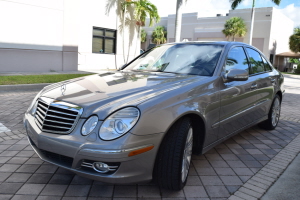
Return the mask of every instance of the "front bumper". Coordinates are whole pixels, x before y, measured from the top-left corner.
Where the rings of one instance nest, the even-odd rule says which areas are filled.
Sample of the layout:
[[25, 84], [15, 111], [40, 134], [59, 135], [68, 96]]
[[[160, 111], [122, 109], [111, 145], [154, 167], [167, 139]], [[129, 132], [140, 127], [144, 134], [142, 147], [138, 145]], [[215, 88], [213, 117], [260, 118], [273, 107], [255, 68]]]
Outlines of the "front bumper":
[[[164, 134], [158, 134], [139, 136], [129, 133], [113, 141], [102, 141], [98, 136], [98, 131], [101, 123], [98, 124], [94, 131], [87, 136], [82, 136], [80, 130], [85, 120], [84, 119], [80, 119], [74, 130], [69, 135], [64, 135], [42, 132], [36, 124], [32, 115], [25, 113], [24, 123], [27, 133], [29, 141], [32, 147], [41, 159], [58, 166], [72, 171], [81, 176], [100, 181], [110, 183], [126, 184], [150, 181], [152, 178], [152, 174], [156, 156], [159, 146]], [[118, 166], [117, 170], [111, 173], [103, 174], [89, 168], [83, 167], [82, 163], [86, 161], [110, 163]], [[133, 150], [148, 145], [154, 145], [154, 148], [144, 153], [130, 157], [128, 157], [128, 153]]]

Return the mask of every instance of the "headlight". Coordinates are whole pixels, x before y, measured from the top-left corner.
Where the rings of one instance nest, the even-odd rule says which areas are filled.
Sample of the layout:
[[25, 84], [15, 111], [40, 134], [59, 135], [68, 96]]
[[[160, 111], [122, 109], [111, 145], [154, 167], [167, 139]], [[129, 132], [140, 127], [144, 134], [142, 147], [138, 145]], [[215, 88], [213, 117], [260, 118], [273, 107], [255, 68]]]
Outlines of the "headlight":
[[92, 116], [87, 120], [86, 121], [82, 127], [81, 131], [82, 135], [86, 136], [87, 135], [92, 132], [97, 125], [98, 121], [98, 117], [96, 116]]
[[32, 116], [35, 112], [37, 103], [37, 100], [40, 96], [43, 90], [41, 90], [35, 97], [31, 103], [27, 111], [28, 112], [31, 110], [30, 114], [31, 112]]
[[109, 116], [103, 123], [99, 131], [99, 135], [101, 139], [106, 140], [112, 140], [117, 138], [120, 137], [125, 134], [136, 124], [138, 120], [140, 115], [140, 111], [137, 108], [133, 107], [127, 107], [116, 112]]

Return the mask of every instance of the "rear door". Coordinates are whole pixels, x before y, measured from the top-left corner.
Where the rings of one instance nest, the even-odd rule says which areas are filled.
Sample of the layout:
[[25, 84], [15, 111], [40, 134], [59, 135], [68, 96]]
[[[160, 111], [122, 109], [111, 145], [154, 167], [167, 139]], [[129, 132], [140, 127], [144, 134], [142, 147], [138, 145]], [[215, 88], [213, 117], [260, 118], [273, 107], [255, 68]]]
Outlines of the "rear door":
[[272, 102], [275, 87], [277, 83], [277, 81], [276, 77], [272, 71], [273, 71], [271, 66], [270, 66], [266, 60], [259, 52], [254, 49], [247, 47], [246, 49], [249, 59], [251, 65], [250, 70], [250, 76], [257, 77], [257, 101], [255, 105], [257, 106], [256, 118], [259, 119], [267, 115]]
[[[257, 100], [256, 94], [257, 86], [257, 78], [253, 76], [249, 76], [249, 79], [245, 81], [233, 81], [225, 83], [224, 84], [221, 90], [221, 99], [220, 120], [219, 124], [220, 129], [218, 138], [220, 139], [229, 135], [237, 131], [255, 121], [255, 113], [254, 106]], [[231, 68], [239, 69], [243, 69], [249, 72], [249, 67], [248, 60], [243, 47], [241, 46], [235, 46], [229, 51], [225, 65], [224, 69], [226, 74]]]

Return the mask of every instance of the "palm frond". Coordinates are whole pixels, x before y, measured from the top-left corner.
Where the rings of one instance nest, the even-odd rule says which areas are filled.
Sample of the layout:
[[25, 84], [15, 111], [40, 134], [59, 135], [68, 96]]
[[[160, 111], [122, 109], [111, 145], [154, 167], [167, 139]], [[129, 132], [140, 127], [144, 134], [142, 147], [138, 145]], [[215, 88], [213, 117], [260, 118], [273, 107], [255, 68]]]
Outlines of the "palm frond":
[[271, 1], [277, 5], [279, 5], [281, 2], [281, 0], [273, 0]]
[[243, 0], [231, 0], [229, 1], [233, 4], [231, 4], [231, 8], [234, 10]]
[[242, 37], [246, 35], [247, 31], [246, 25], [243, 19], [239, 17], [233, 17], [226, 21], [226, 23], [224, 25], [224, 29], [222, 31], [223, 33], [227, 38], [231, 36], [233, 37], [237, 36]]

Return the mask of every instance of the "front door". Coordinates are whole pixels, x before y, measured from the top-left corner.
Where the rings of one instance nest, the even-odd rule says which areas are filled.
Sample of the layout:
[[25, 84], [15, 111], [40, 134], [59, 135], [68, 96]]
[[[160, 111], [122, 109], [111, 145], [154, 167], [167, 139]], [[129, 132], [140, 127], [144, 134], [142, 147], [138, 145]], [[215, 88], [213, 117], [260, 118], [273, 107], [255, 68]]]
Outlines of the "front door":
[[[254, 76], [249, 76], [248, 80], [244, 81], [233, 81], [224, 83], [223, 88], [221, 90], [221, 103], [219, 128], [219, 139], [223, 138], [239, 130], [255, 121], [255, 104], [257, 100], [256, 94], [257, 90], [257, 78]], [[224, 69], [226, 73], [232, 68], [239, 69], [243, 69], [249, 72], [249, 67], [247, 58], [244, 49], [240, 46], [236, 46], [231, 49], [228, 54]]]

